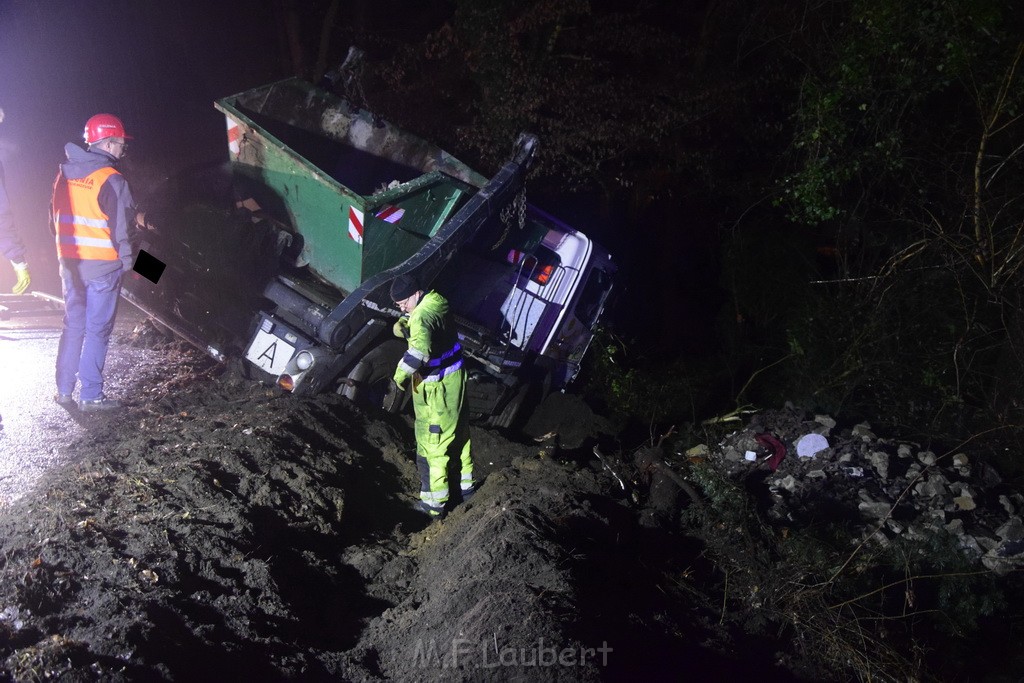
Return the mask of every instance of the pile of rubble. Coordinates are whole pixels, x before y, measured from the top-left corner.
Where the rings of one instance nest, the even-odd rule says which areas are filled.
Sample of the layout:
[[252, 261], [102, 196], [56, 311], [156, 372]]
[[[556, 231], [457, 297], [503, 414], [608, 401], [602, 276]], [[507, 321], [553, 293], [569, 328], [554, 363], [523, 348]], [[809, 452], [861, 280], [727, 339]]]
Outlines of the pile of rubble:
[[877, 437], [867, 422], [839, 430], [834, 419], [825, 415], [810, 416], [793, 408], [756, 414], [744, 429], [727, 435], [714, 449], [702, 444], [689, 450], [686, 455], [705, 461], [733, 480], [742, 481], [761, 501], [766, 518], [779, 525], [802, 526], [824, 521], [849, 523], [862, 539], [885, 544], [898, 537], [921, 541], [938, 533], [950, 533], [967, 556], [999, 574], [1024, 566], [1024, 495], [1008, 487], [993, 468], [962, 451], [939, 455], [917, 444]]

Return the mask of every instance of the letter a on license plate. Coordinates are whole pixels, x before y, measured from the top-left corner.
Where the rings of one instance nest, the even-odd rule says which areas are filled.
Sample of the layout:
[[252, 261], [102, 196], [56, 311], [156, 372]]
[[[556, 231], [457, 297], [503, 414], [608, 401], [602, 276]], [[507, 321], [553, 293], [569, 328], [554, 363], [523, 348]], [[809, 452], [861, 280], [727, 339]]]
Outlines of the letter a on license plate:
[[278, 376], [283, 373], [287, 364], [294, 352], [294, 347], [283, 340], [272, 334], [259, 330], [249, 348], [246, 355], [246, 359], [261, 369], [273, 375]]

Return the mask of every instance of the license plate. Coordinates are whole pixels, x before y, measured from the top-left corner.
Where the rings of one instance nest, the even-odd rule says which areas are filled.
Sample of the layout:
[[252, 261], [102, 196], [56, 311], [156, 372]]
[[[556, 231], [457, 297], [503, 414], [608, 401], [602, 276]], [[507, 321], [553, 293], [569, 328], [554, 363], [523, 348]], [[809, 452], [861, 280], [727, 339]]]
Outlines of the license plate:
[[274, 335], [259, 329], [246, 354], [246, 359], [263, 370], [277, 377], [283, 373], [288, 362], [294, 353], [295, 347]]

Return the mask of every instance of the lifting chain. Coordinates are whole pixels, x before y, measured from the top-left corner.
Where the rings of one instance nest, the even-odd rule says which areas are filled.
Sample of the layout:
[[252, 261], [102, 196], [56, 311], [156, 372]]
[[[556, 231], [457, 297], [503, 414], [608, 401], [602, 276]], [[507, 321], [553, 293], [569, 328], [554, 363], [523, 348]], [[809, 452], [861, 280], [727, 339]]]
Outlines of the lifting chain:
[[525, 226], [526, 205], [525, 190], [525, 185], [513, 200], [501, 209], [499, 216], [505, 226], [505, 230], [491, 249], [495, 249], [505, 241], [512, 227], [517, 227], [521, 232]]

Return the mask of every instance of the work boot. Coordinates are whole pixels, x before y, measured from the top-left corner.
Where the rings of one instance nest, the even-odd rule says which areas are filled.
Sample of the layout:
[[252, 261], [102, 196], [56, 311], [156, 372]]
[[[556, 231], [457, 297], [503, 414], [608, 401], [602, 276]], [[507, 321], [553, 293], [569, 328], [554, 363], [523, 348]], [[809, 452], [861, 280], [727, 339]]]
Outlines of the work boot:
[[53, 400], [58, 404], [62, 406], [67, 407], [75, 404], [75, 400], [71, 394], [58, 393], [54, 394]]
[[96, 412], [113, 410], [121, 407], [120, 401], [102, 396], [98, 399], [84, 400], [79, 400], [79, 407], [82, 412]]

